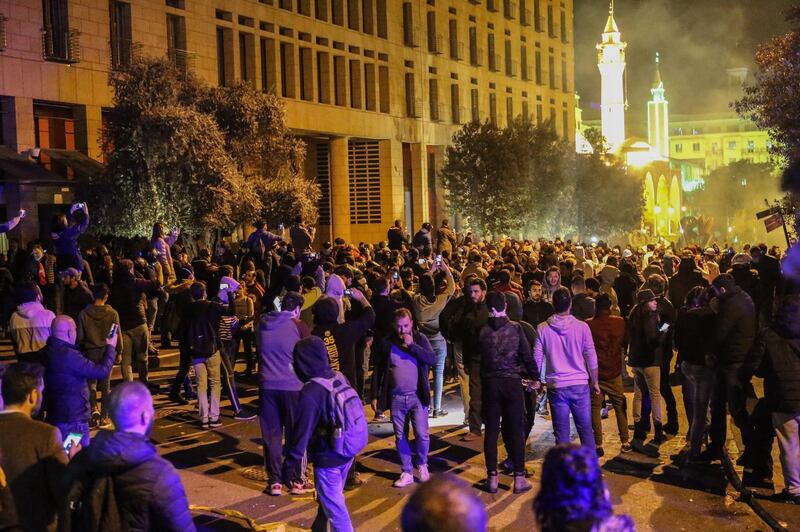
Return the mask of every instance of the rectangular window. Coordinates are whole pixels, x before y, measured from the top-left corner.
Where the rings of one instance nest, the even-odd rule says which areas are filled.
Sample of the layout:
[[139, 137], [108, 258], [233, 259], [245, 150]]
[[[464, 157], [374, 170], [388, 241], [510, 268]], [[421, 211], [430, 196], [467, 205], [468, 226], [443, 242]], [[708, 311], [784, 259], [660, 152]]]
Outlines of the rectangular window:
[[515, 76], [513, 61], [512, 52], [511, 40], [506, 38], [505, 43], [505, 72], [507, 76]]
[[458, 84], [451, 84], [450, 96], [452, 123], [457, 124], [462, 123], [462, 119], [460, 105], [460, 95], [459, 88]]
[[458, 38], [457, 19], [449, 19], [449, 39], [450, 55], [451, 59], [459, 60], [463, 58], [463, 53], [461, 50], [461, 43], [459, 43]]
[[350, 207], [350, 224], [378, 224], [382, 222], [381, 214], [382, 210], [381, 191], [381, 165], [379, 141], [369, 140], [349, 140], [348, 146], [349, 191]]
[[43, 55], [46, 60], [67, 61], [71, 59], [73, 54], [70, 47], [72, 34], [69, 27], [68, 6], [68, 0], [43, 0]]
[[216, 30], [217, 65], [218, 73], [218, 86], [230, 86], [234, 81], [233, 34], [231, 28], [217, 27]]
[[330, 104], [330, 64], [329, 53], [320, 51], [321, 52], [317, 52], [317, 100], [319, 103]]
[[718, 143], [714, 142], [713, 144], [712, 142], [711, 150], [713, 154], [717, 154], [718, 152]]
[[417, 46], [418, 44], [414, 27], [412, 6], [411, 2], [403, 2], [403, 24], [404, 44], [407, 46]]
[[495, 52], [495, 43], [494, 34], [489, 33], [487, 37], [487, 49], [489, 70], [497, 72], [498, 68], [498, 59]]
[[362, 7], [362, 18], [363, 32], [372, 35], [374, 32], [374, 9], [373, 0], [363, 0]]
[[699, 143], [693, 143], [693, 152], [699, 152], [701, 149], [701, 144]]
[[543, 105], [539, 102], [536, 106], [536, 115], [537, 125], [540, 125], [539, 126], [543, 124]]
[[379, 99], [380, 97], [380, 112], [385, 113], [390, 113], [390, 97], [389, 74], [388, 66], [382, 65], [378, 67]]
[[750, 153], [754, 153], [755, 151], [755, 142], [751, 140], [748, 140], [747, 143], [747, 152]]
[[555, 61], [554, 57], [551, 53], [549, 56], [549, 86], [552, 90], [556, 88], [556, 82]]
[[347, 87], [346, 82], [346, 72], [345, 57], [341, 56], [334, 56], [334, 75], [335, 105], [341, 106], [345, 106], [347, 101], [346, 98]]
[[277, 82], [277, 74], [275, 57], [276, 53], [274, 40], [263, 37], [260, 38], [260, 56], [261, 78], [261, 91], [275, 93]]
[[513, 98], [510, 96], [506, 96], [506, 124], [508, 125], [513, 121], [514, 117]]
[[479, 51], [477, 43], [477, 30], [474, 26], [469, 28], [469, 44], [470, 60], [470, 64], [476, 66], [481, 64], [479, 56]]
[[490, 93], [489, 98], [489, 119], [492, 124], [496, 126], [498, 125], [497, 116], [497, 97], [495, 93]]
[[429, 92], [430, 114], [432, 121], [439, 121], [443, 118], [440, 115], [438, 91], [438, 83], [437, 79], [433, 78], [429, 80]]
[[552, 38], [556, 37], [554, 15], [553, 6], [548, 5], [547, 10], [547, 19], [548, 37]]
[[359, 9], [359, 0], [347, 0], [348, 4], [348, 28], [354, 30], [360, 30]]
[[300, 46], [299, 53], [300, 97], [302, 100], [313, 101], [314, 97], [313, 80], [312, 49]]
[[387, 16], [387, 6], [386, 4], [387, 0], [376, 0], [377, 26], [377, 33], [378, 37], [386, 39], [388, 34], [387, 29], [388, 25]]
[[682, 144], [678, 143], [674, 145], [675, 150], [673, 150], [677, 153], [682, 153], [683, 148]]
[[331, 19], [332, 23], [340, 26], [344, 26], [344, 0], [332, 0], [331, 11]]
[[76, 150], [76, 132], [75, 109], [67, 106], [59, 106], [35, 103], [33, 107], [34, 119], [34, 129], [36, 146], [44, 148]]
[[315, 10], [315, 17], [319, 20], [328, 21], [328, 8], [329, 0], [314, 0]]
[[295, 80], [295, 64], [294, 45], [290, 43], [280, 42], [280, 58], [281, 80], [281, 96], [293, 99], [296, 95]]
[[565, 58], [562, 58], [561, 63], [561, 87], [562, 91], [566, 93], [569, 92], [567, 62]]
[[365, 109], [372, 111], [376, 111], [377, 107], [376, 88], [376, 81], [375, 64], [371, 63], [364, 63], [364, 91]]
[[111, 0], [109, 8], [110, 20], [110, 36], [111, 58], [112, 69], [130, 65], [132, 61], [132, 43], [131, 20], [131, 7], [129, 3], [116, 0]]
[[298, 13], [305, 16], [311, 16], [311, 0], [298, 0], [297, 7]]
[[362, 80], [361, 77], [361, 62], [358, 60], [349, 60], [350, 88], [350, 107], [358, 109], [362, 108], [361, 95]]
[[472, 88], [470, 94], [471, 111], [472, 121], [480, 121], [479, 97], [478, 88]]
[[413, 73], [406, 73], [404, 77], [405, 83], [406, 114], [409, 117], [419, 117], [419, 110], [417, 109], [415, 91], [415, 81]]
[[533, 0], [533, 14], [534, 28], [536, 32], [542, 32], [543, 30], [542, 18], [541, 15], [540, 0]]
[[240, 74], [240, 78], [242, 82], [255, 86], [255, 57], [254, 38], [253, 34], [240, 32], [239, 35]]
[[520, 49], [520, 60], [521, 74], [521, 78], [526, 81], [530, 81], [530, 76], [528, 60], [527, 53], [527, 47], [523, 44]]
[[522, 105], [522, 116], [525, 120], [529, 120], [530, 119], [529, 108], [529, 103], [527, 100], [523, 100]]
[[562, 132], [564, 138], [569, 138], [569, 112], [565, 108], [562, 112]]
[[[168, 56], [171, 62], [182, 72], [186, 72], [188, 65], [190, 55], [187, 50], [185, 17], [173, 14], [167, 14], [166, 22], [167, 24], [167, 40]], [[230, 39], [230, 78], [232, 81], [233, 75], [232, 69], [233, 67], [232, 33]]]
[[737, 148], [737, 142], [735, 141], [730, 141], [728, 144], [728, 149], [731, 150], [736, 150]]
[[537, 85], [542, 85], [543, 83], [542, 68], [541, 53], [538, 49], [535, 53], [535, 81]]
[[428, 11], [426, 16], [427, 26], [427, 33], [428, 51], [434, 53], [441, 53], [441, 40], [436, 32], [436, 13], [433, 11]]
[[561, 43], [568, 43], [568, 34], [567, 29], [566, 14], [564, 10], [561, 10], [560, 15], [560, 25]]

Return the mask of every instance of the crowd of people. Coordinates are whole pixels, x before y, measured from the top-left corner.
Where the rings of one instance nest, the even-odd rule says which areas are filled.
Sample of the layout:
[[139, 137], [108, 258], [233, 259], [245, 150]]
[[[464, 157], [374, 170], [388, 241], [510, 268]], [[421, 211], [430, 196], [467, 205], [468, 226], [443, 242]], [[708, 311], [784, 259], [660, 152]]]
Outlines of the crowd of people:
[[[683, 468], [722, 459], [728, 411], [742, 435], [746, 482], [764, 482], [773, 476], [771, 448], [777, 434], [787, 502], [800, 503], [800, 295], [781, 274], [780, 251], [762, 244], [733, 248], [653, 245], [638, 249], [557, 239], [481, 241], [469, 232], [458, 236], [445, 219], [437, 229], [426, 223], [411, 237], [396, 220], [383, 242], [354, 244], [338, 239], [315, 246], [315, 232], [298, 217], [291, 228], [274, 233], [260, 221], [244, 243], [218, 242], [213, 249], [197, 248], [156, 222], [149, 242], [132, 250], [78, 244], [89, 225], [89, 209], [84, 202], [52, 221], [52, 242], [13, 246], [0, 264], [0, 325], [11, 339], [17, 360], [3, 374], [0, 422], [0, 462], [23, 530], [51, 526], [59, 519], [84, 519], [68, 496], [87, 497], [78, 487], [111, 477], [137, 502], [119, 502], [121, 512], [109, 517], [134, 529], [191, 530], [185, 494], [173, 467], [158, 456], [148, 437], [154, 420], [152, 395], [161, 393], [177, 404], [197, 403], [198, 425], [205, 430], [222, 426], [221, 397], [224, 389], [236, 420], [259, 419], [269, 495], [316, 493], [319, 507], [315, 529], [353, 530], [343, 492], [360, 486], [358, 455], [366, 443], [366, 407], [377, 421], [392, 420], [399, 465], [396, 489], [423, 482], [402, 517], [421, 531], [432, 514], [454, 508], [421, 495], [439, 493], [454, 506], [475, 504], [454, 479], [432, 477], [428, 467], [429, 419], [449, 416], [442, 397], [448, 375], [459, 383], [465, 443], [482, 439], [488, 493], [500, 490], [500, 473], [509, 474], [514, 494], [531, 490], [525, 449], [537, 412], [549, 414], [557, 446], [547, 456], [534, 509], [543, 530], [561, 530], [565, 522], [585, 522], [588, 528], [611, 519], [619, 531], [633, 528], [629, 519], [614, 517], [596, 460], [605, 454], [602, 419], [614, 415], [622, 453], [643, 452], [647, 440], [657, 446], [683, 430], [689, 446], [677, 460]], [[161, 350], [177, 344], [180, 364], [168, 387], [159, 386], [148, 374], [159, 362], [158, 336]], [[258, 385], [257, 411], [239, 401], [237, 385]], [[670, 381], [675, 372], [680, 378], [686, 417], [681, 418]], [[568, 489], [581, 490], [585, 511], [564, 505]], [[752, 376], [764, 377], [764, 397], [756, 397]], [[570, 418], [575, 423], [581, 446], [570, 446]], [[110, 386], [113, 365], [119, 364], [122, 383]], [[628, 412], [625, 385], [633, 383], [632, 412]], [[0, 230], [12, 229], [25, 216], [23, 211]], [[314, 464], [314, 487], [307, 476], [306, 461]], [[499, 460], [498, 443], [501, 434], [507, 457]], [[464, 509], [480, 524], [480, 509]], [[746, 407], [750, 398], [758, 400], [754, 411]]]

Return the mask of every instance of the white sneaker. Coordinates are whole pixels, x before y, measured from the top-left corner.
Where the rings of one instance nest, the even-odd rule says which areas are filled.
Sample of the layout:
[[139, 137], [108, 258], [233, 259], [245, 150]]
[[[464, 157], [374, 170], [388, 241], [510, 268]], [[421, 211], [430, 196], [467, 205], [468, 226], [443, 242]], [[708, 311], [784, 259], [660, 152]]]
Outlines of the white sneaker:
[[430, 479], [430, 475], [427, 464], [423, 465], [420, 465], [418, 469], [419, 478], [420, 482], [426, 482]]
[[413, 484], [414, 482], [414, 478], [412, 474], [406, 472], [402, 472], [399, 478], [393, 484], [394, 487], [399, 488], [403, 488]]

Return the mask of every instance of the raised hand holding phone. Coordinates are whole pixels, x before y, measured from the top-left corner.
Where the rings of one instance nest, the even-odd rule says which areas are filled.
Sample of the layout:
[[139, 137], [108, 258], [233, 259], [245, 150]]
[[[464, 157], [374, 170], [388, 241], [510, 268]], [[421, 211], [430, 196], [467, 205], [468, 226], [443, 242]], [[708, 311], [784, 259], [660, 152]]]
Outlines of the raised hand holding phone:
[[106, 340], [106, 344], [110, 346], [117, 346], [117, 339], [119, 328], [118, 324], [114, 323], [111, 327], [107, 336]]

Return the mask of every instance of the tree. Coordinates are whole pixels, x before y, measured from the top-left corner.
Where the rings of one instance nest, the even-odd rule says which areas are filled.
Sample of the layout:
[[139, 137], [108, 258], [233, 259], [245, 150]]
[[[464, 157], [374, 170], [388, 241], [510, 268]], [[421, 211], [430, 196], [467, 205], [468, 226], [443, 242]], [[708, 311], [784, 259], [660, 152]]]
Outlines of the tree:
[[488, 121], [482, 123], [474, 121], [463, 126], [454, 136], [452, 144], [447, 148], [445, 162], [439, 173], [446, 191], [446, 200], [449, 208], [467, 218], [472, 228], [484, 235], [502, 235], [518, 229], [523, 225], [526, 212], [525, 184], [519, 173], [520, 164], [515, 160], [515, 150], [508, 145], [509, 136]]
[[316, 202], [319, 197], [318, 185], [302, 175], [305, 152], [304, 144], [288, 132], [281, 103], [273, 96], [261, 94], [251, 87], [242, 85], [228, 88], [209, 88], [191, 76], [177, 71], [171, 63], [162, 59], [141, 59], [125, 70], [112, 72], [110, 80], [114, 93], [114, 105], [104, 137], [108, 163], [104, 173], [88, 183], [87, 195], [95, 206], [95, 232], [125, 237], [148, 236], [154, 221], [179, 226], [194, 237], [219, 229], [227, 229], [262, 218], [275, 223], [288, 221], [298, 214], [313, 222], [316, 218]]
[[796, 105], [800, 98], [800, 6], [788, 9], [787, 20], [793, 27], [792, 31], [762, 44], [758, 48], [755, 59], [758, 68], [755, 85], [745, 87], [745, 96], [733, 105], [740, 115], [752, 119], [759, 127], [768, 131], [777, 144], [773, 147], [774, 151], [791, 159], [800, 159], [800, 106]]

